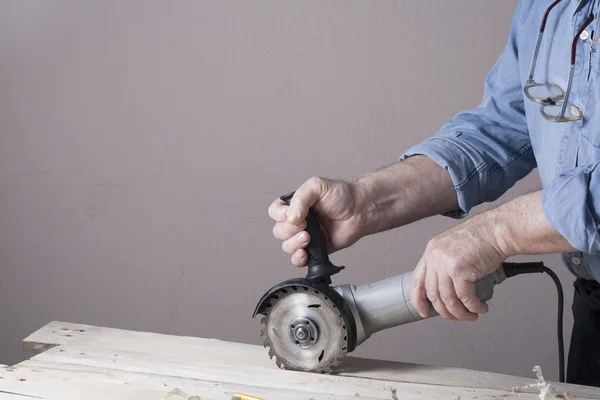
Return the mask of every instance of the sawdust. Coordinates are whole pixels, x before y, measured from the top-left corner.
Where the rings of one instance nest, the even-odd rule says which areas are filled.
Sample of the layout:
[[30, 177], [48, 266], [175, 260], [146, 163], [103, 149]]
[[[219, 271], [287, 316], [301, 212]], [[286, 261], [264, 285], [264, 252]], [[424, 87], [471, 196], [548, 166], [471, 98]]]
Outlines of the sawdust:
[[397, 396], [397, 389], [393, 388], [392, 388], [391, 392], [392, 396], [392, 400], [399, 400]]
[[165, 400], [170, 397], [173, 396], [178, 396], [183, 397], [187, 400], [200, 400], [202, 399], [198, 396], [189, 396], [178, 388], [176, 388], [165, 394], [161, 399], [161, 400]]

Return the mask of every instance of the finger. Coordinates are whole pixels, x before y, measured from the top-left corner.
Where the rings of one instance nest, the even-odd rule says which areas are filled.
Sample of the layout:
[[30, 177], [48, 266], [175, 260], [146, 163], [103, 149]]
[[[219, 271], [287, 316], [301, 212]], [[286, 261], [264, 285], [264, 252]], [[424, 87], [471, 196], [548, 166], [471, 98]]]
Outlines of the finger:
[[310, 238], [309, 234], [305, 231], [301, 231], [301, 232], [286, 240], [282, 244], [282, 250], [287, 253], [291, 255], [295, 253], [298, 250], [306, 247], [309, 242]]
[[488, 305], [484, 302], [479, 299], [476, 294], [476, 288], [474, 284], [465, 280], [454, 280], [454, 285], [457, 296], [461, 302], [470, 312], [480, 314], [484, 314], [488, 312]]
[[440, 299], [440, 295], [438, 285], [438, 280], [437, 271], [432, 267], [428, 267], [426, 274], [425, 285], [427, 293], [427, 297], [438, 314], [444, 318], [450, 320], [456, 320], [448, 311], [444, 303]]
[[413, 306], [422, 317], [427, 318], [430, 308], [430, 304], [427, 298], [425, 287], [426, 265], [423, 258], [421, 258], [412, 274], [411, 295], [411, 301]]
[[291, 260], [292, 264], [299, 267], [303, 267], [307, 265], [307, 261], [308, 259], [306, 251], [303, 249], [299, 249], [292, 255]]
[[287, 220], [287, 212], [289, 208], [282, 200], [278, 198], [269, 205], [268, 211], [268, 215], [273, 219], [278, 222], [283, 222]]
[[299, 187], [291, 199], [287, 217], [287, 223], [296, 224], [305, 219], [310, 208], [323, 196], [326, 191], [326, 181], [321, 178], [311, 178]]
[[477, 319], [477, 315], [469, 311], [459, 299], [456, 293], [453, 281], [446, 273], [441, 271], [437, 273], [438, 283], [438, 287], [441, 300], [450, 314], [458, 320], [466, 320], [473, 321]]
[[293, 225], [286, 222], [276, 222], [273, 228], [273, 234], [277, 239], [282, 240], [287, 240], [302, 231], [306, 228], [306, 221], [304, 221], [298, 225]]

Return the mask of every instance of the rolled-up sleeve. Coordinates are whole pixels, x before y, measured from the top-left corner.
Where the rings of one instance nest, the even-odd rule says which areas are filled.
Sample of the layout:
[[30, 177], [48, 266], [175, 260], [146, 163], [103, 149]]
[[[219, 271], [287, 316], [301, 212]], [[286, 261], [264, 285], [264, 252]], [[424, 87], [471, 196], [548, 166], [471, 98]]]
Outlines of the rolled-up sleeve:
[[587, 254], [600, 254], [600, 239], [598, 231], [600, 227], [600, 161], [591, 165], [573, 168], [556, 177], [549, 185], [542, 189], [542, 204], [546, 217], [554, 228], [575, 248]]
[[507, 44], [503, 52], [486, 77], [482, 101], [476, 108], [458, 113], [433, 136], [409, 149], [399, 157], [399, 162], [413, 155], [425, 155], [449, 172], [457, 194], [459, 209], [445, 215], [460, 219], [467, 215], [472, 207], [485, 202], [496, 200], [519, 180], [528, 174], [536, 165], [528, 132], [519, 70], [518, 51], [518, 28], [520, 16], [520, 3], [513, 17]]

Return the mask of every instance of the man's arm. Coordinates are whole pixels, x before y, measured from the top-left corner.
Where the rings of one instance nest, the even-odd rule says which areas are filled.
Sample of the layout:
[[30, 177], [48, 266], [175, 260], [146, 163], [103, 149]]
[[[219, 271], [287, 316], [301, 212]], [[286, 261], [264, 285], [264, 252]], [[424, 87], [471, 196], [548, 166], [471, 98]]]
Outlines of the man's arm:
[[577, 251], [574, 247], [555, 229], [547, 218], [542, 201], [542, 191], [538, 191], [520, 197], [491, 210], [482, 213], [433, 238], [429, 243], [413, 275], [413, 284], [411, 298], [415, 307], [422, 316], [429, 315], [429, 301], [439, 314], [448, 319], [455, 320], [475, 320], [478, 313], [487, 313], [487, 305], [476, 297], [474, 282], [496, 270], [505, 259], [511, 256], [523, 254], [538, 254]]
[[481, 215], [496, 237], [500, 250], [505, 258], [517, 255], [532, 254], [546, 254], [579, 251], [552, 226], [546, 215], [542, 201], [543, 191], [538, 191], [519, 197]]
[[356, 183], [364, 205], [361, 213], [364, 220], [360, 236], [364, 236], [402, 226], [430, 216], [452, 212], [458, 208], [457, 195], [448, 172], [426, 156], [418, 155], [399, 163], [387, 167], [362, 177]]

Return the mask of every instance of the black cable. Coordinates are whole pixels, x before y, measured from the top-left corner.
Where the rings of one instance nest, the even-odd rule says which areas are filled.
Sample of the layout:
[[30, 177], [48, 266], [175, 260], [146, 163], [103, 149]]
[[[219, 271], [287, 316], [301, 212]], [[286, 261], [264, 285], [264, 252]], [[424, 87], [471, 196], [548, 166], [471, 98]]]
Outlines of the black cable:
[[560, 280], [553, 270], [547, 267], [541, 262], [511, 263], [506, 262], [502, 265], [507, 278], [517, 275], [531, 273], [546, 273], [552, 278], [557, 288], [558, 299], [557, 332], [559, 359], [559, 382], [565, 382], [564, 349], [563, 328], [564, 298], [563, 289]]
[[564, 296], [562, 286], [560, 281], [557, 275], [549, 268], [544, 266], [543, 268], [544, 272], [550, 276], [556, 284], [558, 296], [558, 307], [557, 330], [558, 343], [559, 359], [559, 378], [560, 382], [565, 382], [565, 378], [564, 374], [565, 370], [564, 363], [564, 349], [563, 330]]

